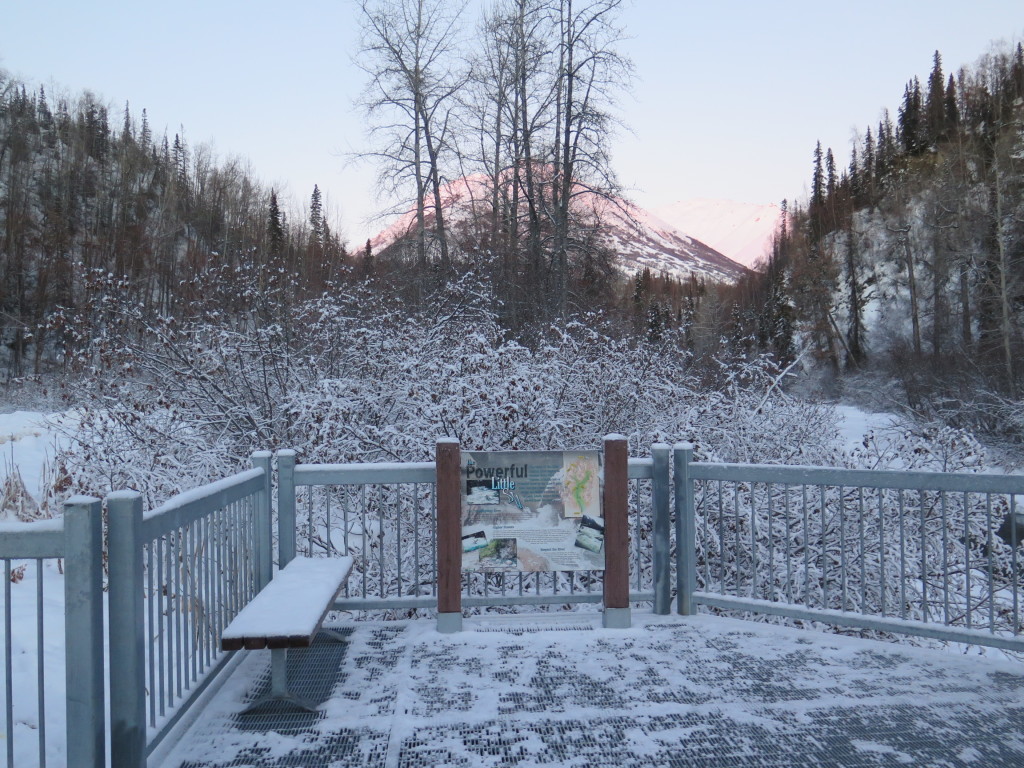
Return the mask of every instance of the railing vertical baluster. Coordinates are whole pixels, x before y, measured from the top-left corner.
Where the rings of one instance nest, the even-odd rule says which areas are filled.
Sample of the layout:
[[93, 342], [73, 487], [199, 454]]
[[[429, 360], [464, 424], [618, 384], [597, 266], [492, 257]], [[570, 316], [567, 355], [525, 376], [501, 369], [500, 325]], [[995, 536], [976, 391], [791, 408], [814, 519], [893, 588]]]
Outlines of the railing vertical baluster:
[[[949, 576], [947, 514], [946, 494], [941, 490], [940, 497], [942, 536], [942, 560], [943, 582], [943, 623], [949, 625], [950, 615]], [[965, 538], [964, 543], [964, 549], [968, 553], [967, 557], [969, 561], [969, 540]], [[969, 582], [969, 563], [965, 574]]]
[[186, 528], [186, 560], [188, 564], [187, 583], [187, 616], [189, 620], [188, 643], [188, 651], [191, 663], [190, 682], [195, 683], [198, 679], [198, 643], [199, 635], [198, 596], [196, 588], [196, 567], [195, 550], [196, 540], [194, 524], [189, 524]]
[[306, 487], [307, 500], [307, 516], [308, 520], [307, 539], [307, 556], [312, 557], [314, 554], [314, 517], [313, 488], [308, 486]]
[[737, 481], [733, 483], [734, 542], [736, 555], [735, 564], [735, 594], [738, 598], [740, 594], [742, 583], [741, 553], [742, 549], [741, 534], [741, 525], [739, 497], [739, 487], [740, 483]]
[[991, 493], [986, 493], [986, 523], [988, 558], [988, 587], [989, 629], [991, 633], [995, 633], [994, 618], [994, 606], [996, 594], [996, 590], [994, 578], [994, 544], [993, 535]]
[[403, 584], [403, 572], [402, 563], [403, 559], [402, 544], [402, 522], [403, 518], [402, 511], [402, 485], [400, 484], [395, 487], [396, 519], [396, 544], [397, 566], [397, 577], [396, 581], [397, 591], [397, 597], [401, 597], [404, 593]]
[[44, 598], [43, 579], [43, 561], [40, 557], [36, 562], [36, 571], [37, 583], [36, 587], [37, 643], [36, 651], [37, 659], [37, 703], [39, 758], [39, 768], [46, 768], [46, 721], [45, 688], [44, 628], [43, 611]]
[[811, 607], [810, 592], [810, 551], [809, 528], [809, 516], [807, 492], [807, 484], [802, 484], [802, 512], [803, 532], [804, 566], [804, 581], [803, 602], [806, 607]]
[[360, 485], [360, 513], [362, 540], [362, 598], [367, 598], [369, 562], [368, 553], [368, 540], [369, 536], [367, 527], [366, 512], [366, 485]]
[[1009, 495], [1010, 514], [1009, 518], [1010, 524], [1011, 546], [1011, 572], [1013, 615], [1013, 633], [1016, 637], [1020, 632], [1019, 601], [1019, 591], [1020, 573], [1018, 565], [1018, 522], [1016, 512], [1016, 498], [1014, 494]]
[[436, 487], [432, 484], [429, 488], [429, 506], [431, 517], [431, 524], [429, 528], [431, 540], [429, 551], [432, 565], [431, 592], [433, 596], [437, 595], [438, 572], [437, 559], [437, 516], [436, 493]]
[[766, 483], [768, 526], [768, 582], [766, 598], [773, 599], [776, 594], [774, 573], [775, 571], [775, 552], [774, 547], [775, 539], [773, 507], [773, 483]]
[[879, 487], [878, 492], [879, 546], [879, 561], [880, 565], [879, 569], [880, 579], [880, 610], [883, 617], [887, 616], [887, 610], [886, 599], [887, 595], [886, 584], [886, 572], [887, 566], [886, 555], [887, 549], [884, 534], [884, 490]]
[[921, 592], [922, 620], [927, 622], [929, 618], [928, 585], [927, 580], [928, 573], [927, 562], [928, 541], [926, 537], [927, 521], [927, 497], [925, 491], [919, 489], [918, 496], [920, 508], [920, 535], [919, 533], [921, 552]]
[[859, 543], [860, 575], [861, 593], [860, 597], [861, 609], [862, 614], [867, 614], [867, 588], [866, 565], [867, 556], [866, 549], [864, 488], [862, 486], [858, 488], [858, 525]]
[[[711, 549], [709, 545], [711, 538], [709, 515], [705, 511], [704, 506], [707, 496], [706, 487], [701, 488], [699, 507], [696, 502], [696, 490], [698, 481], [690, 477], [684, 487], [684, 492], [690, 493], [691, 501], [695, 508], [695, 519], [699, 515], [702, 521], [702, 540], [704, 544], [704, 551], [705, 579], [704, 586], [706, 590], [711, 588]], [[694, 555], [696, 559], [696, 543], [695, 541]], [[696, 540], [696, 528], [694, 536]]]
[[751, 571], [750, 590], [752, 599], [757, 596], [757, 541], [756, 518], [756, 483], [751, 482], [749, 488], [749, 506], [750, 533], [751, 553]]
[[207, 539], [206, 534], [206, 516], [196, 522], [196, 549], [195, 554], [196, 570], [196, 610], [200, 642], [199, 667], [204, 671], [209, 664], [210, 651], [213, 640], [208, 630], [208, 618], [207, 614], [208, 602], [206, 575], [208, 571], [206, 556]]
[[14, 768], [14, 740], [13, 687], [12, 638], [11, 576], [12, 568], [10, 559], [4, 559], [4, 618], [5, 660], [5, 696], [6, 734], [7, 768]]
[[720, 573], [719, 586], [720, 594], [725, 594], [725, 586], [726, 582], [725, 569], [726, 551], [723, 498], [723, 481], [717, 481], [717, 488], [718, 515], [719, 527], [719, 540], [721, 553], [720, 562]]
[[907, 619], [906, 582], [906, 562], [905, 539], [905, 511], [904, 494], [902, 488], [898, 492], [899, 524], [900, 560], [900, 618]]
[[785, 546], [787, 582], [787, 601], [793, 603], [793, 592], [792, 559], [791, 555], [793, 546], [793, 542], [791, 532], [790, 491], [790, 486], [787, 482], [784, 487], [786, 547]]
[[[639, 541], [641, 534], [640, 485], [640, 481], [629, 481], [628, 510], [627, 514], [633, 514], [634, 528], [632, 536], [634, 541]], [[635, 576], [635, 590], [640, 591], [642, 580], [642, 572], [640, 552], [638, 547], [632, 547], [629, 556]]]
[[972, 596], [973, 592], [972, 583], [971, 542], [970, 525], [970, 517], [969, 494], [965, 490], [962, 501], [963, 507], [965, 554], [966, 602], [966, 621], [968, 629], [971, 629], [973, 624], [973, 613]]
[[385, 570], [386, 566], [385, 559], [385, 550], [386, 536], [384, 502], [385, 490], [383, 486], [377, 486], [378, 529], [378, 534], [377, 536], [379, 560], [378, 596], [382, 598], [387, 595]]
[[413, 555], [415, 579], [415, 589], [414, 594], [418, 597], [421, 593], [420, 584], [422, 579], [419, 553], [420, 537], [420, 519], [419, 508], [420, 500], [419, 483], [413, 483], [413, 502], [412, 506], [413, 524], [413, 545], [414, 551]]
[[829, 606], [828, 577], [828, 563], [827, 532], [826, 509], [827, 503], [825, 485], [819, 485], [820, 527], [821, 574], [821, 588], [822, 600], [821, 607], [827, 610]]
[[167, 588], [165, 580], [165, 558], [164, 545], [165, 541], [162, 537], [156, 540], [157, 550], [156, 554], [157, 568], [157, 609], [156, 624], [153, 630], [159, 639], [158, 656], [159, 695], [158, 700], [160, 717], [165, 713], [166, 682], [165, 671], [165, 644], [166, 640], [165, 623], [165, 604]]
[[[326, 522], [326, 536], [325, 549], [328, 557], [333, 556], [335, 548], [333, 544], [332, 531], [331, 500], [330, 488], [324, 489]], [[314, 490], [310, 487], [310, 494]]]
[[174, 628], [175, 688], [178, 699], [182, 696], [183, 686], [183, 675], [182, 670], [184, 653], [183, 648], [183, 632], [182, 625], [184, 618], [183, 596], [182, 592], [181, 545], [181, 528], [177, 528], [171, 535], [173, 559], [174, 591], [175, 606], [173, 611], [174, 619]]
[[147, 615], [146, 638], [148, 647], [147, 654], [147, 685], [149, 708], [149, 726], [154, 727], [156, 720], [156, 670], [155, 666], [156, 650], [155, 646], [158, 633], [154, 628], [155, 614], [155, 604], [157, 600], [156, 590], [154, 588], [155, 569], [154, 560], [154, 546], [152, 541], [145, 545], [146, 553], [146, 583], [145, 598]]
[[840, 611], [847, 611], [847, 557], [845, 515], [845, 489], [841, 484], [838, 488], [839, 514], [840, 546]]

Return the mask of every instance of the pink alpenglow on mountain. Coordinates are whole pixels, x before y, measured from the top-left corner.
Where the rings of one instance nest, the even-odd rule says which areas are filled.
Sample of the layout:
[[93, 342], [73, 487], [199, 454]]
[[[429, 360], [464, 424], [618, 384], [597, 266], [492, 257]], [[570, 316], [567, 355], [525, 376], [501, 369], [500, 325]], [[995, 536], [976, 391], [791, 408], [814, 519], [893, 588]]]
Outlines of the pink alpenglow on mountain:
[[654, 214], [680, 230], [708, 245], [733, 260], [747, 267], [753, 267], [759, 261], [766, 259], [772, 238], [781, 224], [781, 210], [777, 204], [754, 204], [723, 200], [689, 199], [653, 209]]
[[[748, 271], [745, 267], [670, 223], [623, 199], [584, 192], [575, 197], [574, 208], [585, 217], [591, 214], [599, 216], [603, 224], [602, 239], [616, 254], [619, 269], [630, 275], [647, 267], [655, 274], [667, 274], [684, 280], [693, 277], [721, 283], [735, 283]], [[442, 192], [442, 206], [445, 211], [445, 225], [453, 242], [474, 242], [475, 230], [489, 223], [490, 195], [487, 177], [477, 174], [449, 183]], [[372, 239], [371, 246], [375, 253], [381, 253], [400, 240], [414, 237], [416, 222], [415, 211], [403, 215]], [[428, 210], [426, 227], [433, 228], [433, 212]]]

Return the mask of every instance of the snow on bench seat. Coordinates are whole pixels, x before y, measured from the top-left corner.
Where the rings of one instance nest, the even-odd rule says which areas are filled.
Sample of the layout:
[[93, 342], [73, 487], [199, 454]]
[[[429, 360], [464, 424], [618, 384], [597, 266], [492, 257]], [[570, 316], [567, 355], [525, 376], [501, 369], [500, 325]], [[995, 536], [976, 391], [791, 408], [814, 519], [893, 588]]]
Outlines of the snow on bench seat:
[[353, 564], [353, 557], [318, 558], [296, 557], [283, 570], [279, 571], [267, 586], [237, 614], [222, 634], [221, 645], [223, 650], [274, 648], [308, 647], [348, 576]]

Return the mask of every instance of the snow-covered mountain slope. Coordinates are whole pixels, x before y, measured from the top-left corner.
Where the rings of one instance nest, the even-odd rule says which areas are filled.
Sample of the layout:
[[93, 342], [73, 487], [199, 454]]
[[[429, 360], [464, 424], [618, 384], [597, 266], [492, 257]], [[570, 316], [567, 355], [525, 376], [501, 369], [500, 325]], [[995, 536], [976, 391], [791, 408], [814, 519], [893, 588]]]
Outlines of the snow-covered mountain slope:
[[747, 271], [744, 267], [704, 242], [690, 235], [648, 211], [630, 203], [619, 201], [618, 206], [605, 205], [606, 213], [603, 217], [606, 223], [605, 239], [618, 255], [620, 267], [631, 274], [648, 266], [655, 275], [662, 272], [685, 279], [691, 275], [722, 283], [734, 283]]
[[[734, 283], [747, 271], [745, 267], [644, 209], [620, 198], [609, 198], [583, 193], [576, 198], [577, 211], [582, 217], [593, 216], [602, 220], [602, 240], [618, 255], [618, 268], [630, 275], [646, 267], [656, 274], [666, 273], [685, 280], [691, 276], [719, 283]], [[486, 228], [491, 208], [486, 177], [475, 175], [450, 183], [443, 191], [446, 225], [453, 235], [452, 239], [464, 246], [481, 240], [474, 230]], [[399, 240], [409, 238], [415, 227], [416, 219], [414, 211], [401, 216], [370, 241], [374, 253], [381, 253]], [[432, 213], [428, 213], [428, 228], [433, 226]]]
[[697, 239], [746, 267], [753, 267], [756, 262], [766, 256], [771, 240], [781, 221], [781, 209], [775, 204], [752, 204], [724, 200], [690, 199], [655, 208], [652, 212], [671, 225]]

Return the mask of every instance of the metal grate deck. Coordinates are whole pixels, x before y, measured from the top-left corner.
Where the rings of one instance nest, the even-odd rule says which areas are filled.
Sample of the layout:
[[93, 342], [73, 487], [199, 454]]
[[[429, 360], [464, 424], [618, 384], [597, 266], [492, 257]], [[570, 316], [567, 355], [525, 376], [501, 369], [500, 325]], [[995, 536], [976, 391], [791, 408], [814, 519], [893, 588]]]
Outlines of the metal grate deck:
[[323, 703], [314, 715], [270, 709], [248, 715], [237, 714], [269, 686], [269, 658], [252, 652], [164, 763], [164, 768], [379, 766], [383, 768], [577, 766], [724, 768], [790, 766], [1016, 766], [1024, 764], [1024, 665], [996, 658], [969, 656], [701, 616], [689, 618], [643, 616], [633, 630], [603, 630], [590, 623], [467, 622], [467, 632], [437, 635], [431, 622], [361, 623], [344, 628], [345, 642], [318, 641], [309, 651], [289, 656], [298, 693]]

